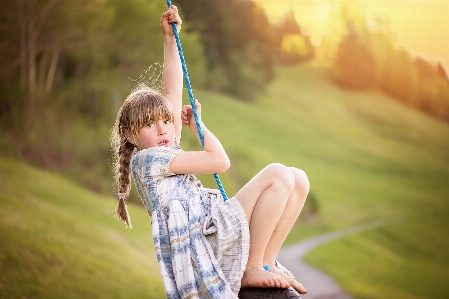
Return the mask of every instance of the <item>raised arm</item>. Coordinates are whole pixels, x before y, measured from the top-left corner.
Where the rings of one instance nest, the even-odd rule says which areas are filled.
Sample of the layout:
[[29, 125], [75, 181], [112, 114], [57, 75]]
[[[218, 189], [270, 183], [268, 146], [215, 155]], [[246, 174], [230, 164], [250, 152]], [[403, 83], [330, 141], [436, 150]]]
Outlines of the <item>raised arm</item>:
[[183, 74], [181, 64], [171, 23], [177, 23], [178, 33], [181, 27], [182, 21], [178, 14], [178, 9], [173, 5], [169, 7], [168, 11], [163, 14], [161, 20], [161, 26], [164, 37], [164, 62], [162, 76], [162, 90], [163, 94], [171, 103], [173, 108], [174, 118], [175, 134], [179, 142], [181, 136], [182, 125], [181, 120], [182, 100], [183, 78]]

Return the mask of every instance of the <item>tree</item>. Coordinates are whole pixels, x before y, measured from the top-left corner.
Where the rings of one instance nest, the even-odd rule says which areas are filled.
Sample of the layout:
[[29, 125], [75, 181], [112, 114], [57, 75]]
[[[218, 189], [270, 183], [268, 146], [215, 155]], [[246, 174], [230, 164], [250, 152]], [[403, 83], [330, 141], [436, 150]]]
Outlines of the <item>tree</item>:
[[[0, 12], [0, 100], [1, 142], [10, 144], [16, 149], [16, 155], [34, 164], [45, 167], [71, 169], [77, 169], [103, 161], [104, 166], [98, 166], [87, 175], [82, 176], [83, 183], [90, 181], [91, 187], [99, 190], [99, 186], [91, 186], [95, 176], [109, 173], [108, 159], [109, 155], [108, 132], [120, 104], [138, 81], [151, 81], [148, 69], [163, 60], [163, 39], [159, 22], [161, 15], [167, 8], [163, 1], [131, 0], [82, 0], [72, 1], [50, 0], [4, 0]], [[190, 73], [204, 74], [204, 58], [197, 34], [182, 30], [183, 47], [192, 63], [189, 67]], [[155, 71], [153, 79], [160, 75], [161, 68]]]
[[334, 80], [343, 87], [355, 89], [378, 88], [393, 96], [408, 105], [412, 106], [436, 117], [449, 121], [449, 81], [445, 70], [441, 63], [435, 64], [421, 57], [414, 57], [400, 45], [397, 39], [391, 31], [387, 20], [377, 17], [370, 25], [356, 3], [352, 1], [342, 2], [340, 13], [340, 23], [346, 25], [346, 31], [342, 38], [337, 51], [332, 71]]
[[345, 87], [356, 89], [364, 89], [376, 86], [375, 78], [376, 70], [376, 62], [370, 48], [369, 40], [362, 34], [358, 32], [352, 22], [348, 21], [348, 32], [341, 42], [335, 59], [333, 76], [336, 82]]
[[288, 64], [301, 62], [310, 59], [314, 57], [314, 48], [310, 40], [310, 38], [306, 30], [299, 25], [297, 21], [293, 10], [290, 10], [285, 13], [283, 18], [276, 24], [275, 28], [276, 36], [279, 38], [278, 42], [281, 48], [279, 61], [283, 64]]
[[[59, 56], [60, 45], [63, 41], [63, 35], [59, 34], [58, 29], [62, 20], [58, 15], [60, 8], [60, 0], [17, 0], [4, 3], [6, 7], [0, 12], [1, 24], [1, 31], [3, 39], [1, 50], [3, 54], [1, 77], [6, 80], [3, 84], [5, 105], [3, 105], [0, 114], [10, 113], [14, 106], [21, 105], [16, 114], [21, 113], [30, 118], [34, 115], [39, 106], [38, 100], [42, 95], [51, 90]], [[21, 94], [26, 95], [23, 102], [16, 100]]]
[[208, 76], [206, 84], [209, 89], [219, 90], [250, 101], [257, 93], [263, 91], [266, 84], [272, 79], [275, 66], [278, 62], [282, 52], [281, 46], [282, 36], [275, 26], [269, 23], [268, 19], [263, 9], [252, 1], [230, 0], [219, 0], [215, 1], [203, 0], [180, 0], [176, 2], [180, 7], [185, 18], [190, 24], [189, 30], [199, 32], [201, 41], [204, 47], [207, 60], [207, 66]]

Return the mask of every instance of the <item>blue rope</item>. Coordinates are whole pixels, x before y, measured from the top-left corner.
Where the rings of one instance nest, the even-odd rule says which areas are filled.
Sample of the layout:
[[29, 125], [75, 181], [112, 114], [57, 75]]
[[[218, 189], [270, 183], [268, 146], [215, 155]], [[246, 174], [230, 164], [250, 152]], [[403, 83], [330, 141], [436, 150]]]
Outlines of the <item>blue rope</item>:
[[[178, 50], [181, 62], [185, 80], [191, 105], [199, 135], [200, 141], [203, 148], [204, 148], [204, 136], [201, 128], [197, 110], [196, 108], [192, 90], [188, 73], [179, 36], [175, 23], [172, 23], [172, 26], [177, 45]], [[226, 193], [218, 175], [215, 172], [214, 177], [218, 187], [225, 201], [228, 199]], [[166, 0], [168, 8], [171, 6], [171, 0]]]

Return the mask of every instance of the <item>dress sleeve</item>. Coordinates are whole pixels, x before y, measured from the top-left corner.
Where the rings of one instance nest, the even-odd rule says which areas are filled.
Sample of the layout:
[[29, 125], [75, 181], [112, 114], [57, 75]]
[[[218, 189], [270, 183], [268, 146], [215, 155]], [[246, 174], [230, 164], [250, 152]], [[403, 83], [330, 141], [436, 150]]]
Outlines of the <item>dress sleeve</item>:
[[147, 149], [143, 150], [136, 154], [132, 161], [132, 168], [140, 170], [143, 177], [152, 176], [171, 176], [176, 174], [169, 172], [169, 166], [171, 162], [178, 153], [182, 152], [182, 149], [178, 147], [169, 148], [165, 147], [154, 147]]

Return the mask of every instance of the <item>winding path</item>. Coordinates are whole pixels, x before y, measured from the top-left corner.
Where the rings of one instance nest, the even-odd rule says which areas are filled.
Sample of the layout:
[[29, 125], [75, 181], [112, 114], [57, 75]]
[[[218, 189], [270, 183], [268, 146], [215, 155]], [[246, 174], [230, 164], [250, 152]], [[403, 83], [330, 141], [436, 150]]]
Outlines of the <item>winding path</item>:
[[300, 282], [307, 288], [308, 294], [301, 296], [305, 299], [351, 299], [352, 297], [345, 293], [337, 283], [328, 275], [302, 261], [302, 259], [308, 252], [322, 244], [341, 237], [357, 233], [366, 230], [372, 229], [399, 222], [396, 220], [393, 221], [381, 219], [364, 223], [351, 227], [333, 232], [306, 239], [298, 243], [284, 247], [280, 251], [278, 257], [279, 262], [288, 268], [297, 279]]

